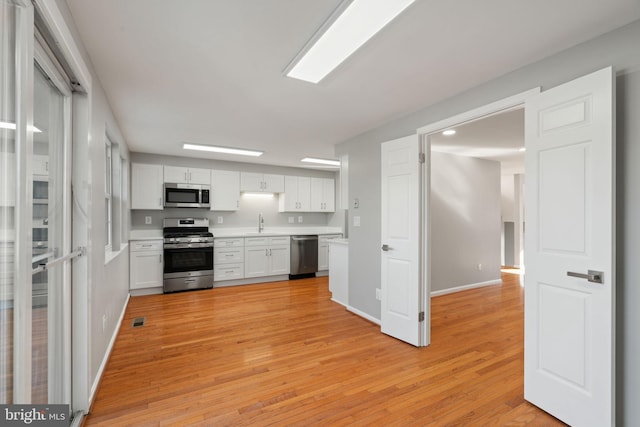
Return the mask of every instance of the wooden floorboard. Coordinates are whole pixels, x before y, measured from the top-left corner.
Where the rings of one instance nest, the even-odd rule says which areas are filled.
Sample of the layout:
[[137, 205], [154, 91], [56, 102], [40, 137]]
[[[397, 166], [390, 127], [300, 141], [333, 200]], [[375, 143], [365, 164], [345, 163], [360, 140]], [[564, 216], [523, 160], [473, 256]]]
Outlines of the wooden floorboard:
[[[502, 284], [432, 298], [432, 345], [418, 349], [381, 333], [378, 326], [353, 314], [331, 301], [326, 277], [163, 295], [132, 297], [89, 416], [85, 420], [85, 426], [271, 426], [308, 425], [463, 426], [555, 426], [564, 424], [523, 400], [523, 291], [517, 274], [504, 273]], [[131, 328], [133, 318], [146, 316], [145, 327]]]

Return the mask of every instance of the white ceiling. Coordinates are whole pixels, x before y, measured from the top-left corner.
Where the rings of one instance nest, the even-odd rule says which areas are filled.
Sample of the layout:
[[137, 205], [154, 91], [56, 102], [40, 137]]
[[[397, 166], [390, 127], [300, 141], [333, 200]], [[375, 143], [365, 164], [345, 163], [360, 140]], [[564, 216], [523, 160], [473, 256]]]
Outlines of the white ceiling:
[[439, 133], [431, 135], [430, 139], [432, 151], [442, 152], [497, 161], [501, 163], [501, 171], [503, 175], [507, 175], [519, 173], [524, 173], [524, 152], [520, 151], [524, 146], [524, 109], [520, 108], [515, 110], [494, 115], [451, 128], [455, 130], [456, 134], [449, 137]]
[[[282, 71], [338, 4], [340, 0], [90, 0], [67, 0], [80, 34], [131, 151], [255, 162], [278, 165], [302, 166], [298, 161], [304, 156], [334, 158], [334, 145], [375, 127], [640, 18], [640, 3], [636, 0], [419, 0], [317, 86], [282, 76]], [[185, 151], [181, 148], [182, 142], [213, 144], [262, 150], [266, 153], [259, 159]]]

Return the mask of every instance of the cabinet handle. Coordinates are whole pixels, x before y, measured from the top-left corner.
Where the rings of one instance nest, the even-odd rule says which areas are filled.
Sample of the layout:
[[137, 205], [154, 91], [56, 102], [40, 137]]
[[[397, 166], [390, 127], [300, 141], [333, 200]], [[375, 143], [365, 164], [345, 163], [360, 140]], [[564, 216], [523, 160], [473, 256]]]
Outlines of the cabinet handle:
[[272, 254], [272, 250], [270, 248], [269, 250], [269, 256], [273, 255]]
[[192, 174], [193, 173], [189, 172], [189, 181], [192, 181]]
[[159, 263], [162, 264], [162, 254], [160, 254], [159, 257]]
[[268, 249], [265, 249], [265, 256], [268, 256]]
[[162, 207], [162, 198], [159, 198], [159, 206]]

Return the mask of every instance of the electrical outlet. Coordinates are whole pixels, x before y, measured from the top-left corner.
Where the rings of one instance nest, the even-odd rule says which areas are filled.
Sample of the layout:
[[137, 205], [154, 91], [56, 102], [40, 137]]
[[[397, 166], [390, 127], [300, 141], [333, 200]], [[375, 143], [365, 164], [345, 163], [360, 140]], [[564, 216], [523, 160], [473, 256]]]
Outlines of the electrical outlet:
[[376, 299], [380, 301], [381, 299], [381, 290], [380, 288], [376, 288], [375, 293], [376, 291], [375, 296], [376, 294]]
[[223, 224], [223, 218], [222, 216], [218, 216], [217, 219], [217, 223], [219, 224]]
[[152, 224], [152, 217], [150, 216], [145, 216], [145, 224], [150, 225], [148, 224]]
[[482, 269], [482, 264], [480, 263], [477, 264], [477, 268], [480, 272]]
[[303, 216], [298, 216], [298, 223], [303, 223]]
[[353, 219], [353, 226], [356, 227], [360, 227], [361, 222], [360, 220], [360, 216], [354, 216]]
[[296, 217], [290, 216], [288, 218], [288, 223], [291, 224], [295, 223], [295, 218]]

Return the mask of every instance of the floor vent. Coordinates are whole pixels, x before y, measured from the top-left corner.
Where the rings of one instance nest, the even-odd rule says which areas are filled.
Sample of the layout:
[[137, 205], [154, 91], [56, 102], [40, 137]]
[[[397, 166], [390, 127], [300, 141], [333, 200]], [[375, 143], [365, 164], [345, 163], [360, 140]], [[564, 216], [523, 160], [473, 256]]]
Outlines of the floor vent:
[[134, 318], [132, 323], [132, 327], [143, 327], [146, 321], [146, 317], [136, 317], [138, 318]]

